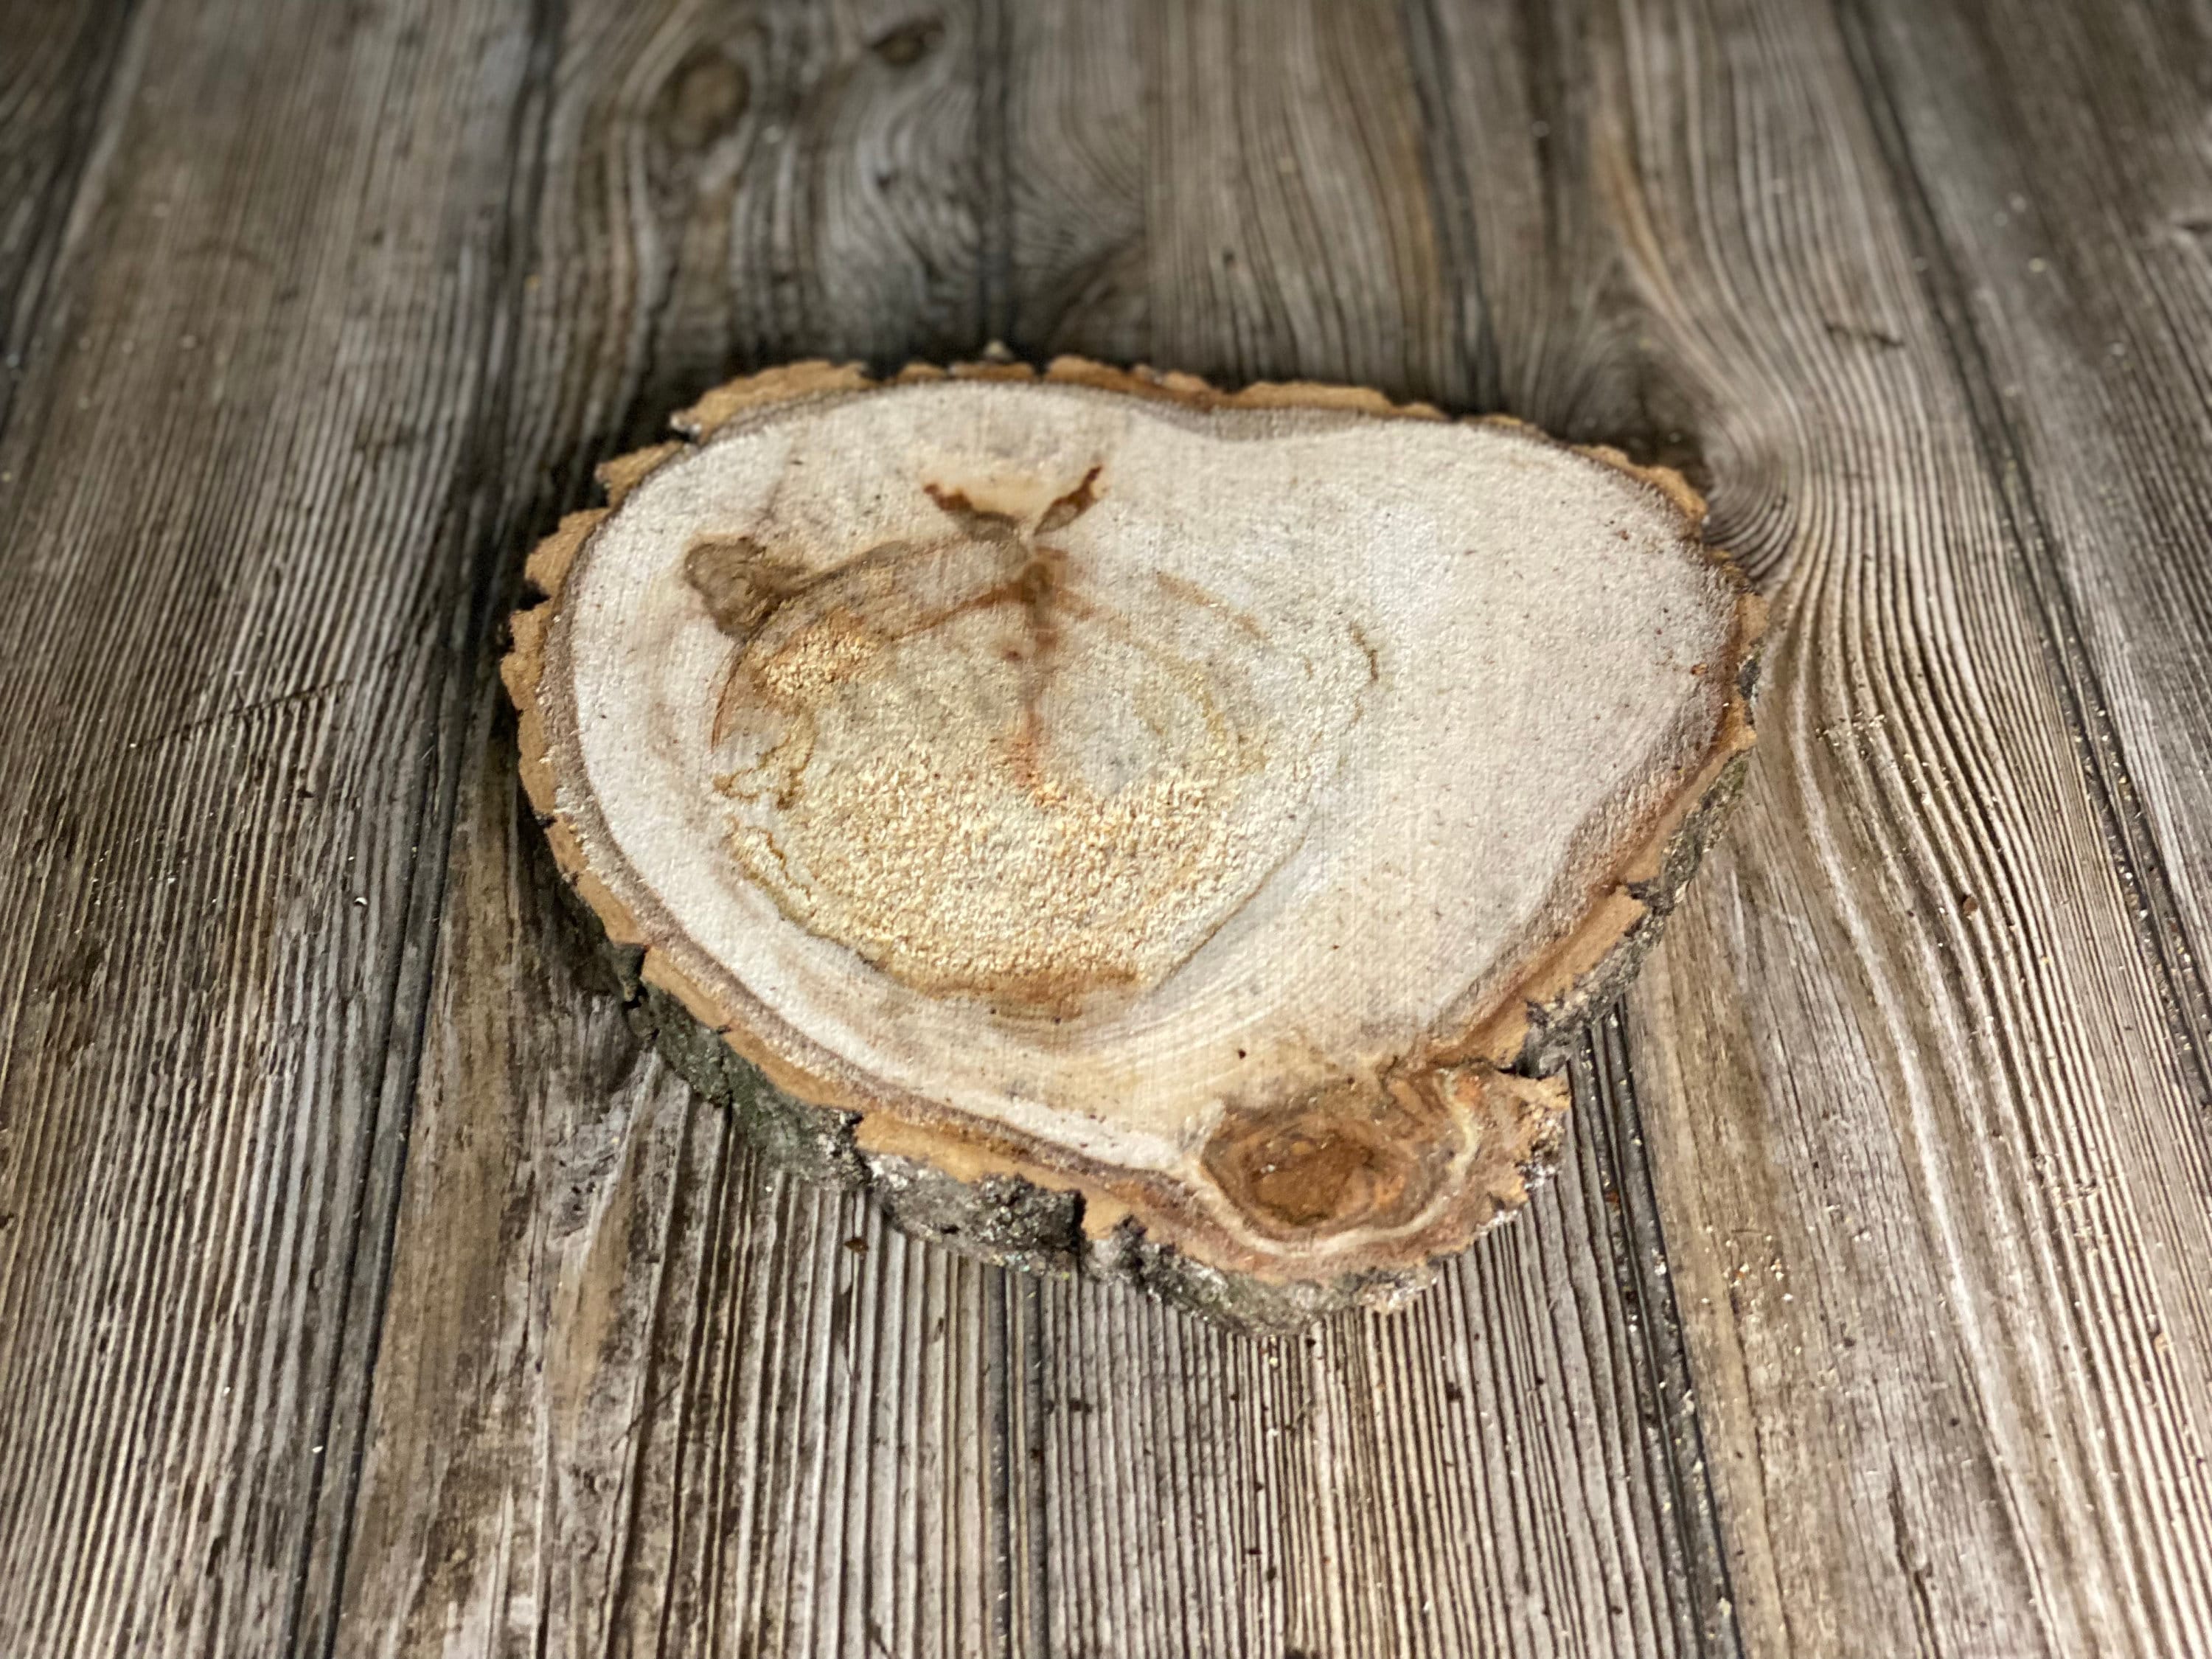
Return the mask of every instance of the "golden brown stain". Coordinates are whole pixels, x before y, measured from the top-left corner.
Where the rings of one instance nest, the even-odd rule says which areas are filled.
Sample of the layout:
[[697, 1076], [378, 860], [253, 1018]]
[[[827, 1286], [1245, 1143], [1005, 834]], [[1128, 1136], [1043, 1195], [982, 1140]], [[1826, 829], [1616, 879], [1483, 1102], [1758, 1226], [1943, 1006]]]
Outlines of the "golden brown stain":
[[1169, 571], [1154, 571], [1153, 579], [1163, 590], [1182, 601], [1214, 611], [1224, 617], [1255, 640], [1264, 641], [1267, 635], [1260, 623], [1248, 611], [1236, 606], [1200, 584]]
[[1041, 755], [1046, 740], [1042, 703], [1054, 666], [1053, 659], [1061, 635], [1054, 614], [1054, 598], [1064, 591], [1066, 555], [1050, 548], [1038, 548], [1006, 587], [1006, 599], [1019, 605], [1024, 619], [1027, 650], [1012, 647], [1005, 654], [1021, 667], [1021, 714], [1008, 743], [1011, 763], [1017, 778], [1035, 795], [1042, 787]]
[[[925, 994], [970, 996], [1004, 1013], [1074, 1018], [1097, 996], [1152, 984], [1217, 926], [1218, 906], [1243, 901], [1230, 814], [1266, 764], [1268, 732], [1243, 729], [1219, 699], [1220, 660], [1188, 659], [1087, 589], [1075, 556], [1028, 526], [1071, 524], [1099, 499], [1101, 468], [1093, 465], [1071, 486], [999, 478], [988, 489], [925, 484], [949, 534], [866, 549], [810, 577], [767, 549], [770, 532], [700, 544], [686, 559], [685, 574], [737, 648], [719, 695], [712, 736], [730, 766], [716, 782], [738, 811], [731, 846], [738, 863], [797, 923], [855, 951], [881, 971]], [[1085, 732], [1055, 727], [1090, 696], [1065, 677], [1110, 672], [1141, 711], [1130, 749], [1102, 763]]]
[[1304, 1230], [1316, 1230], [1348, 1214], [1358, 1219], [1389, 1208], [1404, 1184], [1403, 1161], [1356, 1135], [1321, 1126], [1313, 1131], [1297, 1129], [1270, 1141], [1265, 1149], [1267, 1160], [1250, 1184], [1254, 1200], [1279, 1224]]
[[1201, 1156], [1206, 1174], [1259, 1229], [1274, 1237], [1322, 1237], [1353, 1229], [1385, 1231], [1416, 1221], [1437, 1198], [1467, 1137], [1466, 1085], [1453, 1073], [1431, 1072], [1424, 1075], [1347, 1078], [1285, 1103], [1233, 1112], [1218, 1127]]
[[1383, 1236], [1408, 1228], [1432, 1229], [1448, 1210], [1455, 1227], [1480, 1229], [1492, 1214], [1525, 1201], [1522, 1164], [1549, 1155], [1568, 1101], [1563, 1078], [1526, 1078], [1483, 1063], [1443, 1063], [1415, 1056], [1385, 1069], [1377, 1078], [1354, 1076], [1273, 1106], [1233, 1110], [1221, 1121], [1201, 1156], [1204, 1170], [1255, 1231], [1279, 1243], [1319, 1241], [1355, 1232]]

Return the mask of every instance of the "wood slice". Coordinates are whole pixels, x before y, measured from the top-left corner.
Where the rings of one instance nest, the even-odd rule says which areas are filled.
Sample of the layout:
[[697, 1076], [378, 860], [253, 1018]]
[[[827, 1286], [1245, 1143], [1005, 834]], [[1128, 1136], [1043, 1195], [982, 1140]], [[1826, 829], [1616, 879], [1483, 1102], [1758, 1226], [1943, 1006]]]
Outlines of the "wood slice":
[[664, 1048], [807, 1173], [874, 1185], [907, 1226], [1018, 1267], [1122, 1275], [1232, 1321], [1280, 1328], [1353, 1300], [1389, 1305], [1526, 1196], [1564, 1111], [1563, 1044], [1624, 977], [1688, 874], [1752, 738], [1745, 701], [1759, 604], [1699, 535], [1704, 506], [1678, 477], [1498, 420], [1454, 422], [1365, 392], [1301, 384], [1220, 394], [1199, 382], [1062, 360], [1043, 374], [993, 365], [908, 371], [888, 384], [825, 363], [782, 368], [719, 389], [677, 421], [687, 438], [604, 468], [609, 508], [572, 515], [528, 566], [544, 602], [518, 614], [505, 677], [520, 711], [523, 777], [563, 871], [617, 948]]

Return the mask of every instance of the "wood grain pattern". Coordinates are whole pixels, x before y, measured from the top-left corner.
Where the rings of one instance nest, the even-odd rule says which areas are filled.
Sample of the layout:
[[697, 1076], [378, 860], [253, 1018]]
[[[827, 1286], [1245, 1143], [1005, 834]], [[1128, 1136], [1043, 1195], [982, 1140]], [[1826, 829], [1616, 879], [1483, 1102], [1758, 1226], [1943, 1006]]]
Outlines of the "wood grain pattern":
[[0, 1280], [0, 1646], [13, 1653], [286, 1650], [299, 1633], [301, 1590], [360, 1417], [344, 1407], [343, 1364], [374, 1333], [380, 1195], [396, 1176], [441, 865], [415, 856], [445, 842], [457, 641], [471, 599], [468, 482], [477, 414], [496, 373], [502, 224], [521, 54], [477, 46], [522, 39], [526, 18], [499, 3], [333, 22], [327, 8], [149, 5], [129, 20], [94, 158], [82, 167], [0, 447], [0, 687], [19, 726], [0, 773], [0, 1012], [6, 1121]]
[[[1632, 0], [1620, 6], [675, 0], [349, 7], [199, 0], [70, 9], [15, 0], [0, 57], [0, 287], [10, 361], [0, 447], [0, 1646], [10, 1652], [374, 1652], [2175, 1654], [2212, 1650], [2212, 1152], [2206, 1130], [2205, 480], [2203, 19], [2152, 0], [2067, 9], [2016, 0]], [[1406, 1319], [1331, 1326], [1308, 1346], [1239, 1343], [1113, 1291], [1008, 1278], [885, 1233], [869, 1211], [774, 1176], [663, 1072], [590, 972], [515, 797], [489, 672], [520, 550], [701, 386], [776, 357], [967, 356], [991, 337], [1224, 374], [1316, 374], [1516, 413], [1692, 468], [1782, 608], [1765, 710], [1780, 742], [1628, 1012], [1580, 1067], [1569, 1166]]]
[[[2002, 455], [1991, 453], [1952, 312], [1925, 281], [1912, 204], [1897, 196], [1879, 78], [1856, 74], [1846, 29], [1795, 9], [1721, 6], [1628, 15], [1577, 82], [1595, 95], [1595, 187], [1613, 204], [1658, 347], [1706, 423], [1719, 519], [1774, 582], [1786, 614], [1765, 705], [1781, 759], [1759, 769], [1727, 854], [1633, 1006], [1654, 1100], [1655, 1159], [1703, 1407], [1710, 1413], [1737, 1601], [1753, 1649], [2165, 1653], [2204, 1645], [2203, 1467], [2194, 1299], [2163, 1270], [2206, 1249], [2194, 1061], [2178, 1039], [2107, 836], [2098, 767], [2084, 764], [2069, 686]], [[1737, 166], [1707, 165], [1724, 133]]]
[[[430, 1046], [412, 1121], [414, 1146], [358, 1512], [331, 1604], [333, 1652], [692, 1651], [713, 1635], [739, 1651], [977, 1652], [1002, 1624], [988, 1425], [1004, 1363], [983, 1271], [908, 1244], [853, 1203], [775, 1178], [640, 1047], [608, 1000], [513, 787], [514, 753], [485, 652], [467, 763], [473, 782], [455, 841]], [[514, 553], [580, 493], [587, 465], [643, 439], [733, 361], [833, 349], [895, 362], [969, 341], [975, 319], [943, 271], [973, 270], [973, 210], [942, 175], [973, 119], [962, 15], [915, 27], [889, 8], [571, 6], [549, 72], [534, 203], [534, 273], [523, 300], [521, 389], [501, 438], [507, 478], [562, 480], [546, 494], [509, 496], [501, 533]]]
[[[456, 843], [430, 1064], [420, 1099], [358, 1531], [349, 1547], [339, 1647], [401, 1653], [520, 1647], [683, 1650], [705, 1637], [782, 1651], [1124, 1651], [1413, 1640], [1418, 1651], [1699, 1651], [1727, 1632], [1717, 1543], [1692, 1471], [1697, 1457], [1682, 1377], [1647, 1360], [1670, 1345], [1649, 1206], [1626, 1220], [1601, 1147], [1538, 1200], [1544, 1230], [1514, 1239], [1510, 1270], [1455, 1267], [1453, 1294], [1417, 1329], [1349, 1334], [1328, 1352], [1257, 1350], [1126, 1296], [1006, 1279], [919, 1250], [837, 1200], [787, 1190], [676, 1098], [653, 1061], [611, 1087], [620, 1041], [512, 830], [510, 740], [484, 730], [480, 782]], [[588, 11], [569, 17], [574, 99], [549, 112], [547, 264], [572, 270], [557, 309], [534, 290], [550, 366], [605, 362], [617, 376], [582, 404], [632, 395], [638, 363], [611, 355], [671, 285], [738, 289], [753, 254], [671, 276], [652, 250], [694, 245], [679, 218], [653, 219], [635, 249], [592, 228], [648, 223], [634, 198], [592, 192], [667, 94], [620, 56], [633, 49], [682, 76], [754, 49], [720, 15], [609, 9], [619, 38]], [[1171, 1589], [1163, 1530], [1245, 1510], [1258, 1522], [1215, 1574]], [[837, 123], [817, 106], [873, 70], [863, 29], [809, 83], [787, 84], [793, 131]], [[749, 191], [779, 189], [798, 161], [757, 154], [715, 210], [744, 220]], [[582, 1120], [606, 1160], [577, 1197], [557, 1156]], [[929, 330], [963, 325], [926, 309], [904, 324], [909, 349], [942, 355]], [[1012, 246], [1057, 238], [1030, 191]], [[795, 356], [824, 320], [806, 317], [765, 355]], [[549, 1237], [538, 1217], [550, 1200], [575, 1206]], [[1401, 1409], [1423, 1426], [1407, 1444], [1388, 1431]], [[1348, 1552], [1370, 1587], [1353, 1596], [1341, 1581]], [[899, 1540], [934, 1540], [940, 1553], [916, 1563]], [[1610, 1426], [1592, 1443], [1566, 1428], [1592, 1418]], [[830, 327], [887, 326], [876, 313]], [[931, 74], [929, 52], [898, 67]]]
[[0, 425], [4, 425], [34, 326], [44, 308], [47, 283], [86, 170], [96, 155], [107, 94], [127, 31], [128, 3], [81, 4], [73, 0], [46, 0], [19, 8], [9, 21], [9, 52], [0, 64]]
[[1492, 1245], [1449, 1268], [1438, 1290], [1397, 1320], [1339, 1320], [1304, 1342], [1254, 1346], [1191, 1324], [1152, 1304], [1054, 1284], [1015, 1286], [1017, 1343], [1035, 1355], [1035, 1389], [1017, 1400], [1015, 1443], [1042, 1455], [1041, 1509], [1023, 1540], [1036, 1553], [1041, 1652], [1689, 1653], [1736, 1650], [1732, 1614], [1703, 1484], [1693, 1407], [1670, 1347], [1676, 1340], [1664, 1259], [1632, 1242], [1653, 1218], [1632, 1215], [1644, 1180], [1616, 1029], [1601, 1036], [1603, 1065], [1577, 1066], [1578, 1125], [1560, 1175]]
[[2062, 16], [2030, 6], [1960, 6], [1954, 12], [1856, 5], [1844, 15], [1900, 196], [1918, 210], [1916, 245], [1966, 379], [1977, 387], [1976, 422], [1995, 460], [2014, 471], [2009, 510], [2085, 734], [2123, 872], [2140, 909], [2145, 945], [2166, 973], [2178, 1028], [2198, 1068], [2212, 1079], [2203, 950], [2212, 936], [2212, 851], [2200, 829], [2212, 804], [2212, 725], [2203, 715], [2212, 670], [2203, 647], [2212, 608], [2203, 560], [2185, 556], [2212, 514], [2203, 465], [2212, 435], [2204, 392], [2212, 299], [2212, 146], [2202, 127], [2208, 24], [2179, 9], [2130, 5]]
[[641, 1046], [577, 933], [535, 826], [515, 810], [508, 744], [489, 742], [455, 847], [456, 887], [416, 1127], [360, 1512], [349, 1549], [337, 1650], [397, 1654], [502, 1651], [984, 1652], [996, 1618], [989, 1405], [1005, 1381], [987, 1340], [994, 1305], [987, 1270], [894, 1234], [858, 1199], [805, 1188], [763, 1170], [722, 1113], [698, 1100]]
[[[1103, 1480], [1079, 1483], [1040, 1523], [1041, 1578], [1077, 1608], [1048, 1628], [1042, 1651], [1079, 1651], [1126, 1607], [1182, 1607], [1187, 1623], [1113, 1626], [1134, 1653], [1285, 1649], [1309, 1652], [1730, 1652], [1735, 1641], [1692, 1420], [1656, 1425], [1606, 1382], [1613, 1341], [1644, 1347], [1630, 1364], [1656, 1395], [1650, 1355], [1675, 1340], [1656, 1216], [1639, 1195], [1640, 1168], [1595, 1182], [1609, 1200], [1585, 1207], [1586, 1187], [1539, 1193], [1534, 1226], [1493, 1237], [1510, 1270], [1481, 1252], [1447, 1268], [1445, 1285], [1402, 1325], [1334, 1328], [1310, 1359], [1297, 1409], [1310, 1425], [1297, 1500], [1280, 1511], [1300, 1571], [1293, 1590], [1165, 1586], [1146, 1529], [1116, 1525], [1091, 1542]], [[1079, 349], [1200, 368], [1231, 380], [1326, 374], [1456, 403], [1483, 373], [1481, 303], [1453, 271], [1418, 76], [1434, 41], [1385, 6], [1133, 7], [1025, 7], [1015, 33], [1009, 126], [1017, 149], [1014, 247], [1068, 251], [1017, 269], [1022, 344], [1038, 354]], [[1040, 1320], [1044, 1364], [1128, 1378], [1091, 1413], [1056, 1420], [1048, 1468], [1145, 1467], [1158, 1439], [1218, 1400], [1218, 1367], [1193, 1364], [1160, 1337], [1116, 1340], [1105, 1333], [1164, 1316], [1107, 1307], [1096, 1335]], [[1210, 1460], [1182, 1474], [1164, 1508], [1177, 1537], [1196, 1533], [1213, 1513], [1249, 1513], [1249, 1485]], [[1513, 1376], [1475, 1423], [1425, 1409], [1412, 1379], [1447, 1376], [1471, 1352]], [[1570, 1130], [1578, 1160], [1596, 1158], [1597, 1083], [1633, 1115], [1620, 1049], [1609, 1046], [1607, 1067], [1580, 1073]], [[1580, 1418], [1620, 1449], [1601, 1472], [1533, 1424]], [[1404, 1492], [1402, 1486], [1471, 1455], [1470, 1468], [1512, 1474]], [[1528, 1322], [1531, 1300], [1554, 1311], [1585, 1305], [1589, 1314], [1558, 1331]], [[1286, 1597], [1281, 1623], [1243, 1611], [1256, 1593]], [[1571, 1547], [1544, 1528], [1573, 1511], [1580, 1491]], [[1108, 1353], [1134, 1349], [1148, 1364], [1109, 1365]], [[1573, 1220], [1550, 1232], [1554, 1200]], [[1457, 1611], [1425, 1622], [1421, 1606]]]

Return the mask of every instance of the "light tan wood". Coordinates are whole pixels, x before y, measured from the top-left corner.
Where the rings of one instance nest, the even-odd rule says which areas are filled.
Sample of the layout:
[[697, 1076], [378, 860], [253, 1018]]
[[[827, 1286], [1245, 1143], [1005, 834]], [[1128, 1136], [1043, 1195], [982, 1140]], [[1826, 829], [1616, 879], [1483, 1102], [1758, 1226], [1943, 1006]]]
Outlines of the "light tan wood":
[[[1743, 686], [1761, 610], [1698, 533], [1704, 504], [1679, 480], [1502, 422], [1451, 424], [1352, 389], [1294, 384], [1237, 392], [1063, 359], [1042, 376], [984, 365], [875, 382], [827, 363], [775, 370], [718, 390], [678, 419], [697, 446], [659, 448], [609, 468], [610, 508], [564, 526], [530, 562], [544, 602], [518, 615], [505, 678], [520, 708], [523, 775], [561, 860], [618, 945], [644, 948], [643, 975], [802, 1102], [855, 1112], [863, 1164], [925, 1165], [971, 1187], [996, 1174], [1078, 1196], [1077, 1259], [1102, 1273], [1165, 1245], [1206, 1268], [1293, 1282], [1422, 1267], [1521, 1203], [1566, 1099], [1530, 1048], [1532, 1022], [1556, 1042], [1672, 903], [1751, 741]], [[934, 1224], [995, 1259], [1035, 1260], [1041, 1243], [976, 1219]]]

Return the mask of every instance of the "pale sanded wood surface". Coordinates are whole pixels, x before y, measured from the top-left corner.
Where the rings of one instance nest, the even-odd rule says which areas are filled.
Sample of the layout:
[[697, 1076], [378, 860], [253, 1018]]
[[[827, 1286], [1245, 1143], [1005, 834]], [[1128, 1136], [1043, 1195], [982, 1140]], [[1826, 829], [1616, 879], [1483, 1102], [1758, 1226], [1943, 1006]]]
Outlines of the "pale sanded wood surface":
[[[520, 778], [562, 871], [649, 988], [663, 1051], [703, 1093], [753, 1114], [779, 1109], [796, 1163], [878, 1186], [902, 1224], [994, 1262], [1128, 1280], [1254, 1328], [1294, 1334], [1335, 1308], [1394, 1306], [1528, 1196], [1528, 1172], [1557, 1151], [1567, 1048], [1626, 981], [1743, 775], [1750, 653], [1765, 605], [1698, 532], [1705, 508], [1678, 477], [1501, 418], [1455, 421], [1358, 389], [1272, 383], [1236, 393], [1060, 356], [1040, 374], [1024, 364], [911, 365], [889, 383], [817, 361], [726, 382], [677, 419], [686, 436], [603, 466], [610, 507], [572, 514], [531, 553], [501, 675], [515, 703]], [[727, 1081], [732, 1047], [796, 1099], [776, 1109]], [[938, 1182], [924, 1223], [910, 1194], [921, 1170]], [[1010, 1167], [1060, 1197], [989, 1182]]]
[[[0, 4], [0, 1652], [2180, 1655], [2212, 1650], [2212, 1108], [2208, 1108], [2207, 567], [2212, 182], [2204, 15], [2160, 0], [1705, 0], [1507, 6], [1443, 0], [310, 3]], [[1274, 1345], [1225, 1336], [1115, 1289], [1009, 1278], [887, 1233], [866, 1209], [769, 1175], [603, 996], [514, 787], [514, 739], [491, 675], [523, 549], [702, 386], [786, 356], [962, 357], [992, 339], [1216, 375], [1330, 378], [1527, 418], [1689, 469], [1776, 607], [1760, 751], [1745, 803], [1641, 984], [1582, 1066], [1562, 1175], [1409, 1314]]]

